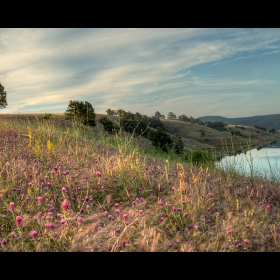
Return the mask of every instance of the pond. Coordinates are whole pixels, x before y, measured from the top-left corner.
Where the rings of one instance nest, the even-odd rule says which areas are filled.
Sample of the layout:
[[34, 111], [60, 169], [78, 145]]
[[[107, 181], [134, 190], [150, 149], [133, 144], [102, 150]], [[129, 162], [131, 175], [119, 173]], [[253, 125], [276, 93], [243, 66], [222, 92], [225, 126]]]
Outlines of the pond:
[[280, 140], [272, 142], [266, 146], [261, 148], [255, 149], [250, 150], [245, 153], [241, 153], [236, 155], [229, 156], [225, 156], [219, 161], [215, 163], [217, 167], [226, 171], [234, 170], [239, 173], [245, 175], [254, 176], [258, 175], [268, 180], [280, 181]]

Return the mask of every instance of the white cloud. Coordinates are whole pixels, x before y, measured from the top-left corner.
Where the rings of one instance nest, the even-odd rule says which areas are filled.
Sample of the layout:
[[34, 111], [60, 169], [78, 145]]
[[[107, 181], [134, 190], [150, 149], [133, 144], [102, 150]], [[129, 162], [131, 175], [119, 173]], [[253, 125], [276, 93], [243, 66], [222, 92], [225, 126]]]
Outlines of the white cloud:
[[[140, 29], [118, 29], [106, 28], [96, 29], [92, 28], [80, 29], [24, 29], [0, 29], [0, 81], [7, 91], [8, 97], [8, 107], [1, 112], [11, 112], [23, 111], [31, 105], [42, 109], [45, 104], [53, 104], [50, 108], [65, 111], [64, 104], [68, 104], [69, 100], [88, 100], [94, 104], [98, 111], [104, 112], [108, 108], [121, 108], [125, 105], [127, 110], [148, 114], [152, 114], [156, 111], [180, 111], [179, 115], [184, 113], [185, 100], [198, 113], [194, 108], [202, 103], [202, 97], [207, 98], [218, 90], [210, 101], [220, 97], [223, 91], [230, 98], [229, 92], [235, 89], [234, 95], [247, 90], [248, 97], [255, 87], [268, 86], [278, 82], [267, 77], [257, 80], [245, 77], [241, 80], [234, 77], [219, 77], [214, 73], [210, 76], [203, 73], [197, 76], [191, 68], [211, 62], [214, 64], [234, 61], [241, 60], [256, 56], [277, 55], [279, 48], [280, 29], [198, 29], [178, 28], [156, 29], [152, 28]], [[213, 103], [205, 105], [205, 110], [219, 108]]]

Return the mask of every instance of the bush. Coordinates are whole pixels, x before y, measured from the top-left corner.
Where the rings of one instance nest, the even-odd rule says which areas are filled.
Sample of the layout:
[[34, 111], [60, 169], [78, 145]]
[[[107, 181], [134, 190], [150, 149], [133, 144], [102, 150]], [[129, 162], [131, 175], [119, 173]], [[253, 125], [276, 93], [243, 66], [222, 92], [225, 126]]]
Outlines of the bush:
[[46, 120], [49, 120], [51, 118], [52, 114], [48, 113], [44, 113], [46, 114], [42, 117]]
[[191, 161], [195, 164], [204, 164], [211, 163], [211, 159], [210, 155], [204, 152], [199, 150], [196, 150], [191, 153]]

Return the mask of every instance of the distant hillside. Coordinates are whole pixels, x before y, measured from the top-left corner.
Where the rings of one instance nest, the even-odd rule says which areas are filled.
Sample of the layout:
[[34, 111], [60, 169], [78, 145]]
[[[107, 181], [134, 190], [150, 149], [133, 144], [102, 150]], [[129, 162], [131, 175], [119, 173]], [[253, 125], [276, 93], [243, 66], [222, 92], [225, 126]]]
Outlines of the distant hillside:
[[265, 127], [267, 130], [272, 129], [280, 130], [280, 114], [273, 114], [269, 115], [255, 116], [250, 117], [230, 118], [228, 118], [220, 116], [204, 116], [197, 118], [204, 122], [209, 121], [213, 122], [218, 121], [229, 124], [233, 124], [251, 126], [257, 125], [261, 127]]

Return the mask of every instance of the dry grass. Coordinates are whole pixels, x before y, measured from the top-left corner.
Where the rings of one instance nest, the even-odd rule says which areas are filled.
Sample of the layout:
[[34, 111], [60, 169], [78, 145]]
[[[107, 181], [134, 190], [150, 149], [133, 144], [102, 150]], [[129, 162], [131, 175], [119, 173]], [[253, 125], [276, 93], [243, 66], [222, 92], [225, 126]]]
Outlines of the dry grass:
[[[38, 118], [18, 119], [2, 119], [0, 130], [0, 209], [1, 213], [0, 226], [0, 251], [25, 252], [39, 252], [43, 251], [66, 252], [116, 252], [120, 251], [135, 252], [221, 252], [280, 251], [280, 186], [278, 182], [267, 180], [261, 177], [248, 177], [237, 174], [234, 170], [226, 173], [211, 166], [199, 166], [189, 163], [152, 157], [141, 153], [136, 143], [126, 136], [113, 140], [94, 129], [74, 125], [55, 118], [46, 121]], [[17, 226], [16, 221], [17, 215], [23, 219]]]

